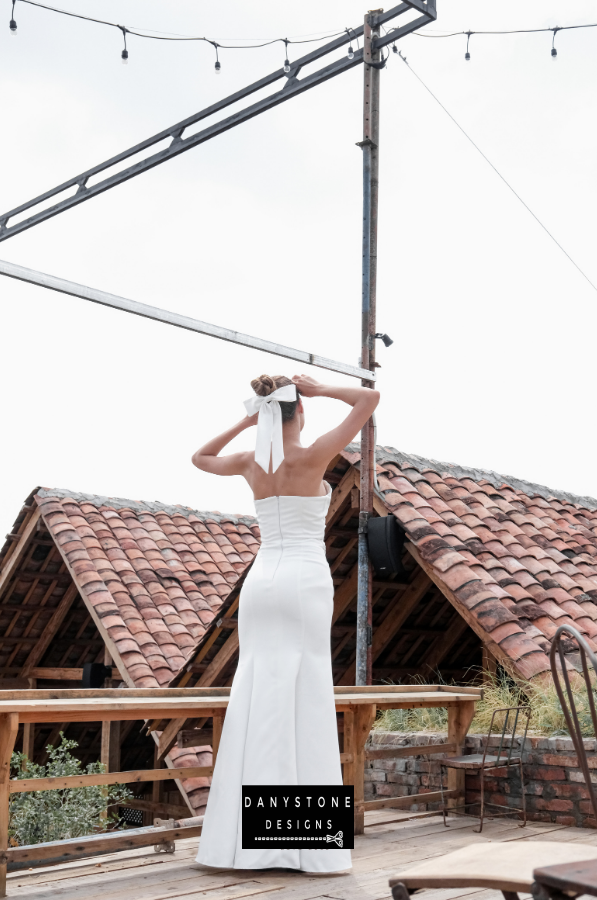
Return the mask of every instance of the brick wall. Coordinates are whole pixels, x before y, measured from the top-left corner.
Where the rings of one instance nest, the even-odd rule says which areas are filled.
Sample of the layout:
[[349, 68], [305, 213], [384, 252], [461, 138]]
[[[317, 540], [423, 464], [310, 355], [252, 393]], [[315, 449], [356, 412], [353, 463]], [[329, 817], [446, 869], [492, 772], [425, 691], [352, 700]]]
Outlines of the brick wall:
[[[534, 820], [576, 826], [595, 827], [587, 791], [571, 739], [563, 737], [527, 737], [523, 755], [523, 762], [528, 818]], [[372, 760], [365, 763], [365, 800], [404, 796], [440, 790], [440, 757], [414, 756], [392, 760]], [[521, 803], [519, 768], [513, 765], [509, 770], [504, 767], [486, 776], [485, 783], [486, 799], [497, 803], [519, 807]], [[376, 731], [371, 734], [367, 746], [371, 748], [418, 746], [447, 741], [446, 734], [386, 732]], [[479, 776], [474, 773], [466, 773], [466, 801], [473, 801], [479, 798]], [[597, 771], [597, 742], [593, 739], [584, 739], [591, 769]], [[468, 735], [465, 753], [477, 753], [481, 751], [484, 738], [478, 735]], [[439, 804], [419, 804], [410, 806], [412, 811], [439, 810]], [[497, 745], [499, 738], [491, 738], [491, 743]]]

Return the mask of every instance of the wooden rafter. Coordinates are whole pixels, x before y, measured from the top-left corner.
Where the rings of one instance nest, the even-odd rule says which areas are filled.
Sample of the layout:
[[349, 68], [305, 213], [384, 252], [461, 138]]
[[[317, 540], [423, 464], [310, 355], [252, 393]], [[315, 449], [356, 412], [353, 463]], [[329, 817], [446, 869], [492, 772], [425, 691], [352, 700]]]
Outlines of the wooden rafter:
[[27, 523], [17, 542], [13, 543], [13, 548], [8, 558], [4, 560], [4, 564], [0, 573], [0, 596], [1, 596], [20, 562], [28, 546], [30, 539], [35, 532], [39, 523], [41, 515], [39, 508], [36, 508], [31, 514]]
[[65, 593], [55, 610], [48, 624], [40, 637], [35, 643], [21, 671], [21, 677], [28, 677], [31, 669], [33, 669], [42, 658], [65, 618], [73, 603], [78, 593], [77, 585], [72, 583]]
[[407, 543], [406, 548], [421, 567], [428, 575], [459, 614], [478, 636], [498, 662], [509, 672], [514, 674], [513, 660], [505, 653], [498, 643], [492, 640], [482, 629], [475, 616], [460, 602], [451, 589], [444, 584], [436, 571], [422, 558], [414, 544]]

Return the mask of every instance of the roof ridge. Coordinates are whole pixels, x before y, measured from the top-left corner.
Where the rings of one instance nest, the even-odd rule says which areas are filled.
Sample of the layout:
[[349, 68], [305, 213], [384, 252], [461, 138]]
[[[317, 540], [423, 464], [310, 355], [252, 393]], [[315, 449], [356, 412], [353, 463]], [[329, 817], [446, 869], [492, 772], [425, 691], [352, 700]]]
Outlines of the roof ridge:
[[[401, 467], [406, 464], [420, 472], [427, 468], [440, 474], [447, 474], [459, 479], [467, 477], [477, 482], [487, 480], [497, 488], [505, 484], [528, 495], [536, 494], [547, 500], [553, 498], [568, 502], [589, 509], [597, 509], [597, 499], [587, 496], [583, 496], [537, 484], [525, 480], [476, 467], [468, 467], [453, 463], [443, 462], [400, 451], [390, 446], [376, 445], [376, 460], [381, 461], [392, 461], [398, 463]], [[348, 452], [360, 452], [360, 443], [354, 441], [345, 448]]]
[[223, 521], [229, 521], [235, 524], [241, 523], [249, 526], [257, 523], [257, 517], [246, 515], [233, 515], [210, 511], [202, 511], [179, 505], [165, 504], [158, 501], [134, 501], [124, 498], [117, 498], [71, 491], [67, 489], [53, 488], [39, 488], [35, 493], [40, 497], [70, 498], [78, 502], [88, 502], [98, 507], [106, 506], [118, 509], [130, 509], [136, 512], [164, 512], [170, 515], [182, 515], [188, 518], [193, 515], [201, 519], [212, 519], [219, 523]]

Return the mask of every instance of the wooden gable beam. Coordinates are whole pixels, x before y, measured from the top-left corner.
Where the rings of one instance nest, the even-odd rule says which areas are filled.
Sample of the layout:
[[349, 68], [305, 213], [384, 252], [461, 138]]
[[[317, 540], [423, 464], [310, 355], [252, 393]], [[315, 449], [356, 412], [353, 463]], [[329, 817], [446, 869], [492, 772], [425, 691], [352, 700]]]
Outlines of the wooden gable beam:
[[497, 642], [491, 639], [490, 635], [484, 632], [476, 618], [458, 599], [452, 590], [443, 583], [439, 575], [428, 562], [423, 559], [415, 546], [407, 541], [406, 548], [420, 566], [437, 586], [441, 592], [452, 605], [466, 623], [471, 627], [498, 662], [511, 674], [515, 677], [519, 677], [516, 672], [514, 662], [504, 651]]
[[[382, 622], [373, 632], [372, 658], [373, 662], [379, 657], [421, 599], [429, 589], [432, 581], [424, 571], [419, 571], [403, 593], [395, 599], [392, 607]], [[353, 661], [348, 667], [339, 681], [338, 685], [353, 685], [355, 676], [355, 662]]]
[[16, 542], [13, 546], [13, 550], [5, 561], [2, 569], [0, 573], [0, 595], [1, 595], [15, 572], [31, 539], [37, 528], [42, 514], [38, 506], [31, 514], [26, 526]]
[[55, 610], [48, 624], [44, 630], [40, 638], [33, 647], [21, 671], [21, 677], [30, 677], [32, 670], [42, 658], [65, 618], [73, 603], [78, 594], [78, 589], [74, 581], [66, 591]]

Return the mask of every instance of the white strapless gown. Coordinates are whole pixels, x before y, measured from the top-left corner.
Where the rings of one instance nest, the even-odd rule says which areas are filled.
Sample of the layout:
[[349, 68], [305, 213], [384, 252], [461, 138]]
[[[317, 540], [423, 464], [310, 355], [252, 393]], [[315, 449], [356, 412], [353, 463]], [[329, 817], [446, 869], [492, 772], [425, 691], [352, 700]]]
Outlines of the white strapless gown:
[[213, 777], [197, 859], [202, 864], [218, 867], [249, 869], [283, 867], [315, 872], [335, 872], [351, 867], [350, 849], [298, 849], [286, 848], [242, 849], [241, 812], [241, 785], [342, 785], [331, 665], [330, 632], [333, 603], [333, 584], [325, 554], [324, 531], [331, 490], [327, 485], [327, 495], [319, 497], [272, 497], [255, 502], [263, 542], [241, 592], [239, 608], [239, 630], [240, 652]]

